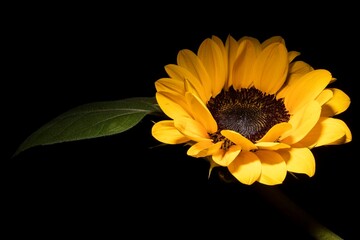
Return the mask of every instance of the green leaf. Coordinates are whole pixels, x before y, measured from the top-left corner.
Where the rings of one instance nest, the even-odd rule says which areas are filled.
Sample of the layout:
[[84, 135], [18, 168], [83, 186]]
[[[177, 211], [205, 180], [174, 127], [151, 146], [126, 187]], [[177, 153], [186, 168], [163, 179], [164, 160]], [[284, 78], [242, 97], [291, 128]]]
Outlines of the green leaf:
[[133, 127], [137, 124], [148, 114], [161, 112], [154, 97], [136, 97], [115, 101], [95, 102], [82, 105], [65, 112], [41, 127], [27, 138], [19, 147], [15, 152], [14, 156], [25, 150], [35, 146], [52, 144], [71, 141], [93, 138], [117, 134], [125, 131]]

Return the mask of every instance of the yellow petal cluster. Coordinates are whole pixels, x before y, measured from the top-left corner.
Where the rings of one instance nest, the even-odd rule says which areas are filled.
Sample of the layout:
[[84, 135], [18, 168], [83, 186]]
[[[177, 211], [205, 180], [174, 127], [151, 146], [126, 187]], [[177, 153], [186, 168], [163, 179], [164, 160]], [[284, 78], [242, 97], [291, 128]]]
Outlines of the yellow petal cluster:
[[[350, 104], [350, 97], [340, 89], [328, 87], [335, 79], [329, 71], [324, 69], [315, 69], [305, 62], [295, 60], [301, 53], [294, 51], [288, 51], [283, 38], [277, 35], [261, 42], [255, 38], [246, 36], [236, 40], [230, 34], [224, 42], [217, 36], [205, 39], [200, 45], [197, 52], [186, 49], [180, 50], [177, 56], [177, 64], [171, 64], [164, 66], [168, 77], [159, 79], [155, 82], [157, 102], [162, 110], [169, 118], [155, 123], [152, 128], [152, 136], [159, 141], [168, 144], [189, 144], [187, 155], [194, 157], [202, 157], [210, 160], [212, 165], [226, 167], [232, 175], [242, 183], [248, 185], [258, 182], [268, 185], [275, 185], [283, 182], [288, 172], [307, 174], [311, 178], [315, 173], [315, 161], [311, 149], [318, 146], [343, 144], [352, 141], [351, 132], [345, 122], [334, 117], [347, 109]], [[229, 129], [220, 129], [224, 140], [214, 141], [210, 136], [219, 130], [218, 125], [207, 106], [208, 101], [222, 92], [232, 88], [236, 90], [253, 87], [264, 93], [273, 95], [278, 99], [283, 99], [284, 104], [290, 116], [289, 121], [279, 123], [271, 127], [263, 137], [256, 141], [251, 141], [240, 133]], [[227, 141], [233, 143], [228, 147], [224, 147]]]

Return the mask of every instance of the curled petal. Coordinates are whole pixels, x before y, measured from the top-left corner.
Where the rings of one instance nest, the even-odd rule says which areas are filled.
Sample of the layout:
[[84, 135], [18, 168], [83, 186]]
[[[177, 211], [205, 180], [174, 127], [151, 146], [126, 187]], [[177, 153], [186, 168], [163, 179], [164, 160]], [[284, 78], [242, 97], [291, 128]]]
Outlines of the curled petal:
[[333, 92], [329, 89], [324, 89], [319, 95], [316, 99], [316, 100], [321, 106], [323, 105], [330, 100], [333, 96]]
[[178, 65], [183, 67], [189, 71], [195, 78], [199, 79], [200, 82], [204, 89], [206, 95], [211, 95], [212, 84], [211, 79], [208, 74], [203, 64], [197, 55], [191, 51], [186, 49], [179, 51], [177, 59]]
[[289, 148], [291, 149], [281, 150], [277, 152], [282, 156], [282, 157], [285, 161], [287, 166], [287, 170], [291, 172], [305, 174], [311, 177], [315, 174], [315, 159], [311, 151], [307, 148]]
[[227, 166], [237, 157], [241, 150], [241, 146], [237, 145], [234, 145], [229, 148], [230, 149], [225, 150], [221, 149], [212, 155], [212, 160], [216, 163], [221, 166]]
[[333, 92], [333, 97], [322, 106], [322, 111], [321, 115], [327, 117], [331, 117], [335, 115], [337, 115], [343, 112], [349, 107], [350, 103], [350, 99], [348, 95], [341, 90], [335, 88], [331, 88], [332, 94]]
[[[307, 135], [319, 120], [321, 111], [321, 107], [317, 101], [313, 101], [306, 105], [300, 112], [300, 110], [295, 114], [291, 117], [289, 122], [293, 127], [293, 128], [282, 136], [285, 136], [280, 138], [280, 141], [287, 144], [293, 144], [299, 141]], [[288, 136], [286, 135], [288, 132]]]
[[[165, 67], [166, 71], [171, 78], [174, 82], [178, 82], [178, 81], [182, 82], [182, 85], [178, 87], [182, 90], [181, 92], [183, 96], [187, 91], [191, 92], [195, 95], [199, 96], [202, 100], [204, 102], [205, 102], [211, 97], [210, 92], [205, 92], [205, 87], [201, 84], [200, 79], [196, 78], [190, 71], [183, 67], [174, 64], [170, 64]], [[175, 83], [167, 83], [167, 85], [172, 85]], [[159, 90], [157, 89], [157, 91], [161, 91]]]
[[229, 164], [228, 168], [231, 174], [236, 178], [242, 183], [245, 184], [250, 185], [257, 181], [260, 176], [261, 172], [261, 164], [260, 160], [257, 155], [251, 152], [248, 152], [244, 151], [246, 152], [241, 152], [235, 160]]
[[187, 104], [183, 95], [171, 93], [169, 92], [157, 92], [155, 96], [158, 103], [163, 112], [168, 116], [173, 119], [180, 117], [191, 117], [190, 110]]
[[307, 146], [310, 148], [317, 147], [325, 145], [337, 145], [347, 143], [352, 140], [352, 135], [350, 130], [344, 121], [340, 120], [340, 119], [321, 117], [317, 124], [315, 126], [304, 139], [302, 139], [299, 143], [300, 146]]
[[291, 89], [292, 84], [296, 83], [302, 76], [309, 72], [314, 70], [310, 65], [302, 61], [296, 61], [289, 64], [288, 73], [287, 80], [286, 78], [286, 83], [277, 94], [277, 99], [282, 98], [283, 98], [287, 95], [289, 90]]
[[222, 130], [221, 133], [224, 136], [237, 145], [240, 145], [243, 151], [248, 151], [257, 149], [256, 145], [246, 138], [241, 135], [241, 134], [231, 130]]
[[215, 148], [220, 149], [220, 148], [222, 144], [221, 142], [214, 145], [211, 140], [206, 141], [198, 142], [197, 142], [190, 147], [187, 152], [188, 155], [194, 157], [205, 157], [210, 155], [209, 151], [208, 150], [215, 147]]
[[285, 143], [273, 142], [258, 142], [260, 143], [256, 143], [256, 145], [258, 148], [259, 149], [273, 150], [277, 150], [281, 149], [290, 148], [290, 145], [284, 144]]
[[281, 155], [273, 151], [264, 150], [260, 150], [255, 152], [256, 156], [257, 155], [261, 162], [262, 166], [261, 174], [258, 180], [260, 183], [268, 185], [274, 185], [281, 184], [284, 180], [286, 176], [287, 172], [287, 169], [286, 164], [284, 160], [281, 156]]
[[176, 129], [172, 120], [164, 120], [154, 124], [152, 128], [152, 134], [154, 138], [161, 142], [169, 144], [179, 144], [184, 143], [190, 141], [190, 139], [185, 136]]
[[212, 115], [206, 106], [199, 98], [188, 92], [187, 94], [186, 92], [186, 100], [192, 111], [192, 115], [193, 115], [195, 120], [202, 124], [207, 131], [207, 132], [212, 133], [216, 132], [217, 130], [217, 124]]
[[288, 90], [284, 100], [285, 106], [289, 110], [290, 114], [293, 114], [300, 109], [309, 102], [313, 101], [325, 88], [328, 85], [332, 78], [331, 74], [328, 70], [318, 69], [320, 70], [315, 70], [307, 73], [300, 78], [291, 85], [289, 90]]
[[198, 122], [190, 118], [178, 118], [174, 120], [174, 125], [178, 130], [180, 132], [185, 136], [190, 139], [197, 142], [202, 141], [209, 139], [209, 136], [205, 128]]
[[281, 136], [292, 128], [292, 125], [289, 123], [282, 122], [282, 123], [277, 124], [272, 127], [258, 142], [274, 142], [278, 141]]

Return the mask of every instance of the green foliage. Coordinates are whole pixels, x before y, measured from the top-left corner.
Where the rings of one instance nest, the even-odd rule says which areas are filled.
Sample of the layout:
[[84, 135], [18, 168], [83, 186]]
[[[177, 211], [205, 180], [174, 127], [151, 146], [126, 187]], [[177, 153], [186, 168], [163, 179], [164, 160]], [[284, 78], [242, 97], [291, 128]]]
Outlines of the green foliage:
[[117, 134], [125, 131], [135, 126], [148, 114], [153, 113], [161, 112], [154, 97], [136, 97], [115, 101], [95, 102], [82, 105], [65, 112], [41, 127], [27, 138], [19, 147], [15, 153], [14, 156], [25, 150], [35, 146], [53, 144], [58, 143], [99, 137]]

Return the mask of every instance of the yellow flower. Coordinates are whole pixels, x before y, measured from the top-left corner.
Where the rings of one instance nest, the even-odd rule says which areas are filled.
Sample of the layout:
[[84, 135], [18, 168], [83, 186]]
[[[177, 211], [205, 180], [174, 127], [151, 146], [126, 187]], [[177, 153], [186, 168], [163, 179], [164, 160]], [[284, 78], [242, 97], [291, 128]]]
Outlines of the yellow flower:
[[352, 141], [351, 132], [346, 123], [333, 117], [345, 111], [350, 106], [350, 98], [340, 89], [328, 87], [336, 79], [325, 69], [315, 69], [303, 61], [293, 61], [301, 53], [294, 51], [288, 51], [283, 38], [279, 36], [274, 36], [262, 42], [252, 37], [245, 36], [236, 41], [230, 34], [224, 43], [217, 35], [204, 40], [196, 53], [186, 49], [179, 51], [176, 64], [165, 65], [165, 70], [169, 77], [160, 79], [155, 82], [157, 102], [162, 110], [170, 119], [156, 122], [152, 128], [152, 136], [159, 141], [168, 144], [186, 144], [190, 146], [187, 152], [189, 156], [207, 158], [211, 163], [210, 172], [213, 166], [227, 167], [230, 173], [242, 183], [250, 185], [256, 181], [268, 185], [275, 185], [283, 182], [288, 172], [307, 174], [311, 178], [315, 173], [315, 161], [311, 149], [318, 146], [343, 144]]

